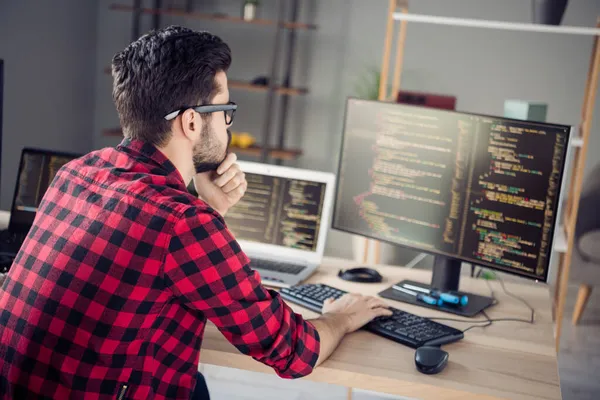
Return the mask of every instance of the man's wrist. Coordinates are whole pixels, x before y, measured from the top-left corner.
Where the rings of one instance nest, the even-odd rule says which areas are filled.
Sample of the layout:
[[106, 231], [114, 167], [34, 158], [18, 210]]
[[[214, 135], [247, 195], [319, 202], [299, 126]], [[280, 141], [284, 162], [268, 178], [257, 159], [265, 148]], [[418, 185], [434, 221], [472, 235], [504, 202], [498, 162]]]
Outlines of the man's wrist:
[[201, 197], [203, 196], [197, 195], [198, 199], [204, 202], [210, 207], [216, 211], [222, 216], [226, 216], [225, 215], [228, 210], [227, 209], [223, 210], [217, 207], [213, 206], [210, 202], [203, 198]]
[[338, 313], [330, 313], [332, 312], [323, 314], [318, 318], [326, 321], [330, 325], [332, 329], [336, 330], [343, 335], [349, 334], [350, 330], [350, 316], [346, 314]]

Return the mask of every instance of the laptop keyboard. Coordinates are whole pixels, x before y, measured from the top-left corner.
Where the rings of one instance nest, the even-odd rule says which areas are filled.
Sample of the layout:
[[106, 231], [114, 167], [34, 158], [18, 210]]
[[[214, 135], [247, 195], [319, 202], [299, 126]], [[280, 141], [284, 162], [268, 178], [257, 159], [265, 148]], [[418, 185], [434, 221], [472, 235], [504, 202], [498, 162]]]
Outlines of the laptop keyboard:
[[17, 253], [19, 250], [27, 235], [26, 233], [17, 233], [11, 232], [7, 230], [2, 230], [0, 233], [0, 251], [10, 253]]
[[250, 267], [253, 269], [257, 269], [275, 272], [285, 273], [293, 275], [297, 275], [306, 269], [306, 266], [296, 264], [281, 262], [274, 261], [261, 259], [252, 259], [250, 262]]

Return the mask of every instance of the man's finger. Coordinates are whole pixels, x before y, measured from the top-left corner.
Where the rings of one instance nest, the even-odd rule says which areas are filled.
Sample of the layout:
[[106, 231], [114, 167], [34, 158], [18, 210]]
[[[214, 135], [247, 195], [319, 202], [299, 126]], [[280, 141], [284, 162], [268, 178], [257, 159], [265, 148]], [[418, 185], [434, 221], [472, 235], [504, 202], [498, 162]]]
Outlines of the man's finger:
[[380, 299], [373, 297], [368, 300], [368, 305], [373, 308], [377, 307], [388, 308], [389, 308], [389, 305], [387, 303]]
[[235, 153], [229, 153], [226, 157], [224, 161], [221, 163], [217, 169], [217, 174], [221, 175], [226, 171], [237, 161], [237, 157]]
[[238, 164], [234, 164], [226, 171], [220, 176], [214, 180], [214, 184], [222, 188], [236, 176], [240, 171], [239, 166], [236, 165]]
[[222, 189], [225, 193], [229, 193], [238, 188], [241, 188], [243, 191], [243, 186], [242, 186], [245, 181], [245, 177], [244, 173], [240, 172], [238, 172], [231, 180], [222, 187]]
[[245, 194], [247, 189], [247, 185], [248, 185], [246, 180], [244, 180], [238, 189], [240, 192], [240, 198], [244, 196]]
[[371, 316], [372, 314], [374, 319], [375, 318], [381, 316], [392, 316], [393, 314], [394, 313], [390, 310], [385, 308], [375, 308], [371, 310]]

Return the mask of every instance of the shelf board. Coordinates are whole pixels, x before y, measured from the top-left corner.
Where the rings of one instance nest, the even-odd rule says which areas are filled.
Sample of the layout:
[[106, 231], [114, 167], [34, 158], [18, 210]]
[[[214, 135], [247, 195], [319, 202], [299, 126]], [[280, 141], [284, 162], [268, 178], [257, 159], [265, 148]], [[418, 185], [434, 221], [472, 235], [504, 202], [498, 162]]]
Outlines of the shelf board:
[[[247, 20], [240, 17], [235, 17], [222, 14], [213, 14], [193, 12], [188, 12], [184, 10], [172, 9], [165, 9], [143, 8], [137, 9], [131, 6], [123, 4], [110, 4], [110, 10], [132, 12], [139, 11], [144, 14], [157, 15], [165, 15], [186, 17], [196, 19], [249, 24], [253, 25], [272, 26], [278, 25], [278, 21], [261, 19]], [[317, 25], [297, 22], [283, 22], [282, 26], [287, 29], [306, 30], [313, 30], [317, 29]]]
[[[269, 90], [269, 86], [263, 85], [254, 84], [250, 82], [239, 81], [233, 80], [228, 80], [228, 87], [238, 89], [259, 92], [266, 92]], [[295, 88], [279, 87], [281, 86], [275, 88], [275, 91], [280, 94], [289, 95], [303, 95], [309, 92], [306, 88]]]
[[[302, 155], [302, 151], [298, 149], [291, 149], [271, 148], [267, 151], [269, 151], [269, 156], [274, 159], [285, 160], [293, 160]], [[260, 157], [263, 148], [258, 146], [254, 146], [247, 148], [232, 147], [229, 148], [233, 152], [240, 155], [246, 155], [251, 156]]]
[[[269, 156], [274, 159], [287, 160], [293, 160], [302, 155], [302, 151], [298, 149], [269, 148]], [[262, 152], [262, 147], [258, 146], [252, 146], [248, 148], [242, 148], [234, 146], [231, 146], [229, 150], [237, 154], [251, 156], [260, 157]], [[110, 137], [122, 137], [122, 132], [121, 128], [111, 128], [103, 130], [103, 136]]]
[[443, 25], [494, 29], [527, 32], [557, 33], [564, 34], [570, 34], [594, 36], [600, 36], [600, 29], [575, 26], [557, 26], [528, 23], [520, 23], [479, 19], [473, 19], [435, 16], [431, 15], [411, 14], [400, 12], [393, 13], [394, 20], [399, 21], [408, 21]]
[[[257, 92], [266, 92], [269, 90], [269, 86], [254, 84], [250, 82], [241, 81], [235, 80], [228, 80], [228, 87], [231, 89], [236, 89]], [[275, 87], [275, 91], [279, 94], [285, 95], [294, 96], [304, 95], [308, 93], [308, 89], [304, 88], [282, 87]], [[111, 67], [106, 67], [103, 72], [108, 75], [111, 75], [112, 72]]]

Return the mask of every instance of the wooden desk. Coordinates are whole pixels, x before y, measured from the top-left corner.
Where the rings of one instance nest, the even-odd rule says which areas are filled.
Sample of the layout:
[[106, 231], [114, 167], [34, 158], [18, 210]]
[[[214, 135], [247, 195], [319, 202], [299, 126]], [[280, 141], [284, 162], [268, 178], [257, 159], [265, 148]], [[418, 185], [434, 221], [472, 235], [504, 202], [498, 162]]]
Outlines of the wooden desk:
[[[330, 358], [305, 379], [421, 399], [561, 399], [551, 316], [549, 291], [546, 285], [535, 285], [523, 280], [523, 284], [506, 283], [509, 292], [526, 299], [536, 309], [536, 323], [532, 325], [514, 322], [498, 322], [485, 329], [476, 328], [466, 332], [464, 340], [443, 347], [450, 353], [449, 364], [441, 374], [430, 376], [419, 373], [414, 367], [414, 350], [367, 332], [356, 332], [346, 337]], [[350, 260], [326, 259], [323, 266], [310, 278], [308, 282], [320, 282], [352, 292], [374, 294], [403, 279], [430, 282], [431, 274], [427, 271], [385, 266], [376, 267], [385, 278], [381, 284], [362, 284], [343, 281], [336, 276], [338, 270], [355, 264]], [[238, 352], [210, 322], [207, 327], [201, 352], [202, 363], [268, 373], [274, 373], [271, 369]], [[522, 303], [504, 294], [499, 284], [492, 281], [491, 285], [500, 303], [489, 310], [490, 318], [529, 318], [529, 311]], [[393, 306], [422, 316], [455, 317], [448, 314], [392, 301], [387, 301]], [[462, 277], [461, 290], [489, 295], [489, 289], [485, 282]], [[294, 304], [290, 304], [293, 309], [309, 319], [318, 315]], [[9, 213], [0, 210], [0, 229], [7, 227]], [[472, 323], [441, 322], [463, 329]]]
[[[523, 280], [524, 284], [511, 282], [505, 285], [510, 292], [527, 300], [536, 309], [536, 321], [534, 325], [515, 322], [497, 322], [485, 329], [476, 328], [466, 332], [464, 340], [443, 347], [450, 353], [449, 364], [441, 374], [430, 376], [419, 373], [414, 366], [414, 350], [367, 332], [359, 331], [347, 336], [329, 359], [304, 379], [422, 399], [561, 399], [551, 315], [549, 290], [547, 286], [530, 284]], [[320, 282], [349, 291], [372, 295], [403, 279], [429, 282], [431, 275], [428, 271], [382, 266], [376, 268], [384, 277], [384, 282], [377, 284], [362, 284], [343, 281], [336, 276], [338, 270], [354, 264], [348, 260], [326, 259], [323, 266], [308, 281]], [[271, 369], [238, 352], [220, 333], [213, 324], [208, 324], [200, 356], [202, 363], [268, 373], [273, 373]], [[497, 282], [491, 282], [499, 303], [488, 311], [491, 318], [529, 318], [529, 311], [524, 304], [506, 295]], [[393, 301], [388, 302], [395, 307], [423, 316], [453, 317], [452, 315]], [[489, 295], [489, 289], [484, 281], [462, 277], [461, 290]], [[318, 315], [297, 305], [290, 304], [293, 309], [309, 319]], [[463, 329], [472, 324], [440, 321]]]

